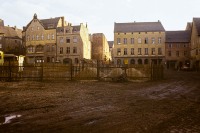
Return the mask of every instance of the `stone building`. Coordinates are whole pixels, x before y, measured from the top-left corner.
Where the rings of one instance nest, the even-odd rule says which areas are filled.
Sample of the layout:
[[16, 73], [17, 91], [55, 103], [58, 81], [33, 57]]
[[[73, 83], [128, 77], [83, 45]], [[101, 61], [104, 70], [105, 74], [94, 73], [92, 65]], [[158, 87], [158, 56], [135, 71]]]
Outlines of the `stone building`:
[[122, 23], [115, 23], [114, 26], [114, 46], [113, 50], [114, 60], [115, 64], [119, 65], [130, 64], [149, 64], [153, 62], [155, 64], [159, 64], [164, 62], [165, 60], [165, 30], [160, 21], [156, 22], [142, 22]]
[[200, 67], [200, 18], [193, 18], [192, 26], [191, 41], [191, 53], [190, 51], [191, 55], [191, 67], [198, 70]]
[[166, 31], [166, 53], [166, 64], [168, 69], [179, 69], [183, 67], [184, 66], [190, 67], [190, 42], [191, 32], [190, 30], [187, 30], [183, 31]]
[[107, 63], [111, 61], [111, 53], [110, 51], [108, 42], [104, 34], [102, 33], [96, 33], [92, 35], [92, 59], [99, 60], [100, 60], [106, 63], [107, 61]]
[[58, 61], [67, 64], [68, 62], [69, 64], [71, 60], [73, 64], [77, 64], [80, 63], [81, 60], [86, 59], [91, 59], [91, 45], [89, 32], [87, 26], [87, 24], [85, 25], [81, 23], [80, 25], [72, 26], [71, 22], [66, 24], [68, 25], [57, 28], [57, 51]]
[[47, 19], [38, 19], [37, 15], [35, 14], [34, 13], [33, 19], [28, 23], [26, 27], [23, 28], [23, 42], [26, 47], [26, 59], [27, 63], [49, 62], [55, 62], [57, 59], [57, 55], [56, 34], [56, 29], [59, 27], [63, 27], [65, 24], [64, 17], [59, 17]]
[[16, 26], [12, 27], [8, 26], [4, 26], [4, 21], [0, 19], [0, 51], [2, 51], [6, 54], [23, 55], [25, 54], [25, 48], [22, 44], [22, 30], [17, 28]]

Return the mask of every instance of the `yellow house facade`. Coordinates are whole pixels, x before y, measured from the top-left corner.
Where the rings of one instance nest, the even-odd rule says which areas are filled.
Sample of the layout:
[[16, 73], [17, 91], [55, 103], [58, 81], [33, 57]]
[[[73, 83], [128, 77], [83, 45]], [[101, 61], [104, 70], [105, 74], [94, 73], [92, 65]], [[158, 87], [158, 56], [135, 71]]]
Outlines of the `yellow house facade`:
[[118, 65], [140, 64], [148, 64], [152, 63], [156, 64], [160, 64], [165, 62], [165, 30], [160, 21], [156, 22], [143, 22], [123, 23], [115, 23], [114, 30], [114, 42], [113, 53], [114, 63]]

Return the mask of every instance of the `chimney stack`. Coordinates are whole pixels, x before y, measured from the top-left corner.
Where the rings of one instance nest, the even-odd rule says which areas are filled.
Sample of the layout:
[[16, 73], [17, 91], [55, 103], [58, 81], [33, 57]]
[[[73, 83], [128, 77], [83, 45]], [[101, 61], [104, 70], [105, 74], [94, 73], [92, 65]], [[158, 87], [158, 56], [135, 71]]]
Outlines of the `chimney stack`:
[[3, 26], [4, 28], [4, 22], [1, 18], [0, 20], [0, 26]]

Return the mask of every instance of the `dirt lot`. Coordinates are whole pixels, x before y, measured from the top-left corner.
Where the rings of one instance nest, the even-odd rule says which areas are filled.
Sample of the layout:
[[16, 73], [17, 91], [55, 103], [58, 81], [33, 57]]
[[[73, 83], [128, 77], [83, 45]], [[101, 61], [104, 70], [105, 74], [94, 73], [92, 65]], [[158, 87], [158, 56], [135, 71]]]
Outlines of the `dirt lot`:
[[[54, 132], [77, 133], [140, 133], [147, 132], [154, 133], [158, 132], [175, 133], [179, 132], [186, 133], [200, 132], [200, 72], [189, 72], [165, 71], [165, 79], [161, 81], [113, 83], [114, 82], [81, 81], [63, 82], [29, 82], [25, 81], [19, 82], [0, 82], [0, 132]], [[5, 121], [5, 117], [12, 116], [14, 116], [10, 123]]]

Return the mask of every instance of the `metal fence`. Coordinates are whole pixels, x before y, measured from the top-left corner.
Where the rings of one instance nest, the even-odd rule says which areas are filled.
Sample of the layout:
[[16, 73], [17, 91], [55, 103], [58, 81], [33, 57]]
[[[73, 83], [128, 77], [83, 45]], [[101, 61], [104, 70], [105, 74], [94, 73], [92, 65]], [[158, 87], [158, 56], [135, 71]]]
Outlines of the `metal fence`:
[[32, 65], [16, 66], [10, 65], [4, 66], [0, 66], [0, 79], [3, 80], [10, 81], [31, 80], [43, 81], [46, 80], [93, 80], [114, 81], [135, 80], [158, 80], [163, 78], [163, 69], [162, 65], [134, 65], [120, 66], [108, 65], [102, 64], [98, 62], [92, 62], [88, 63], [80, 64], [76, 65], [68, 64], [67, 65], [61, 64], [38, 64]]

